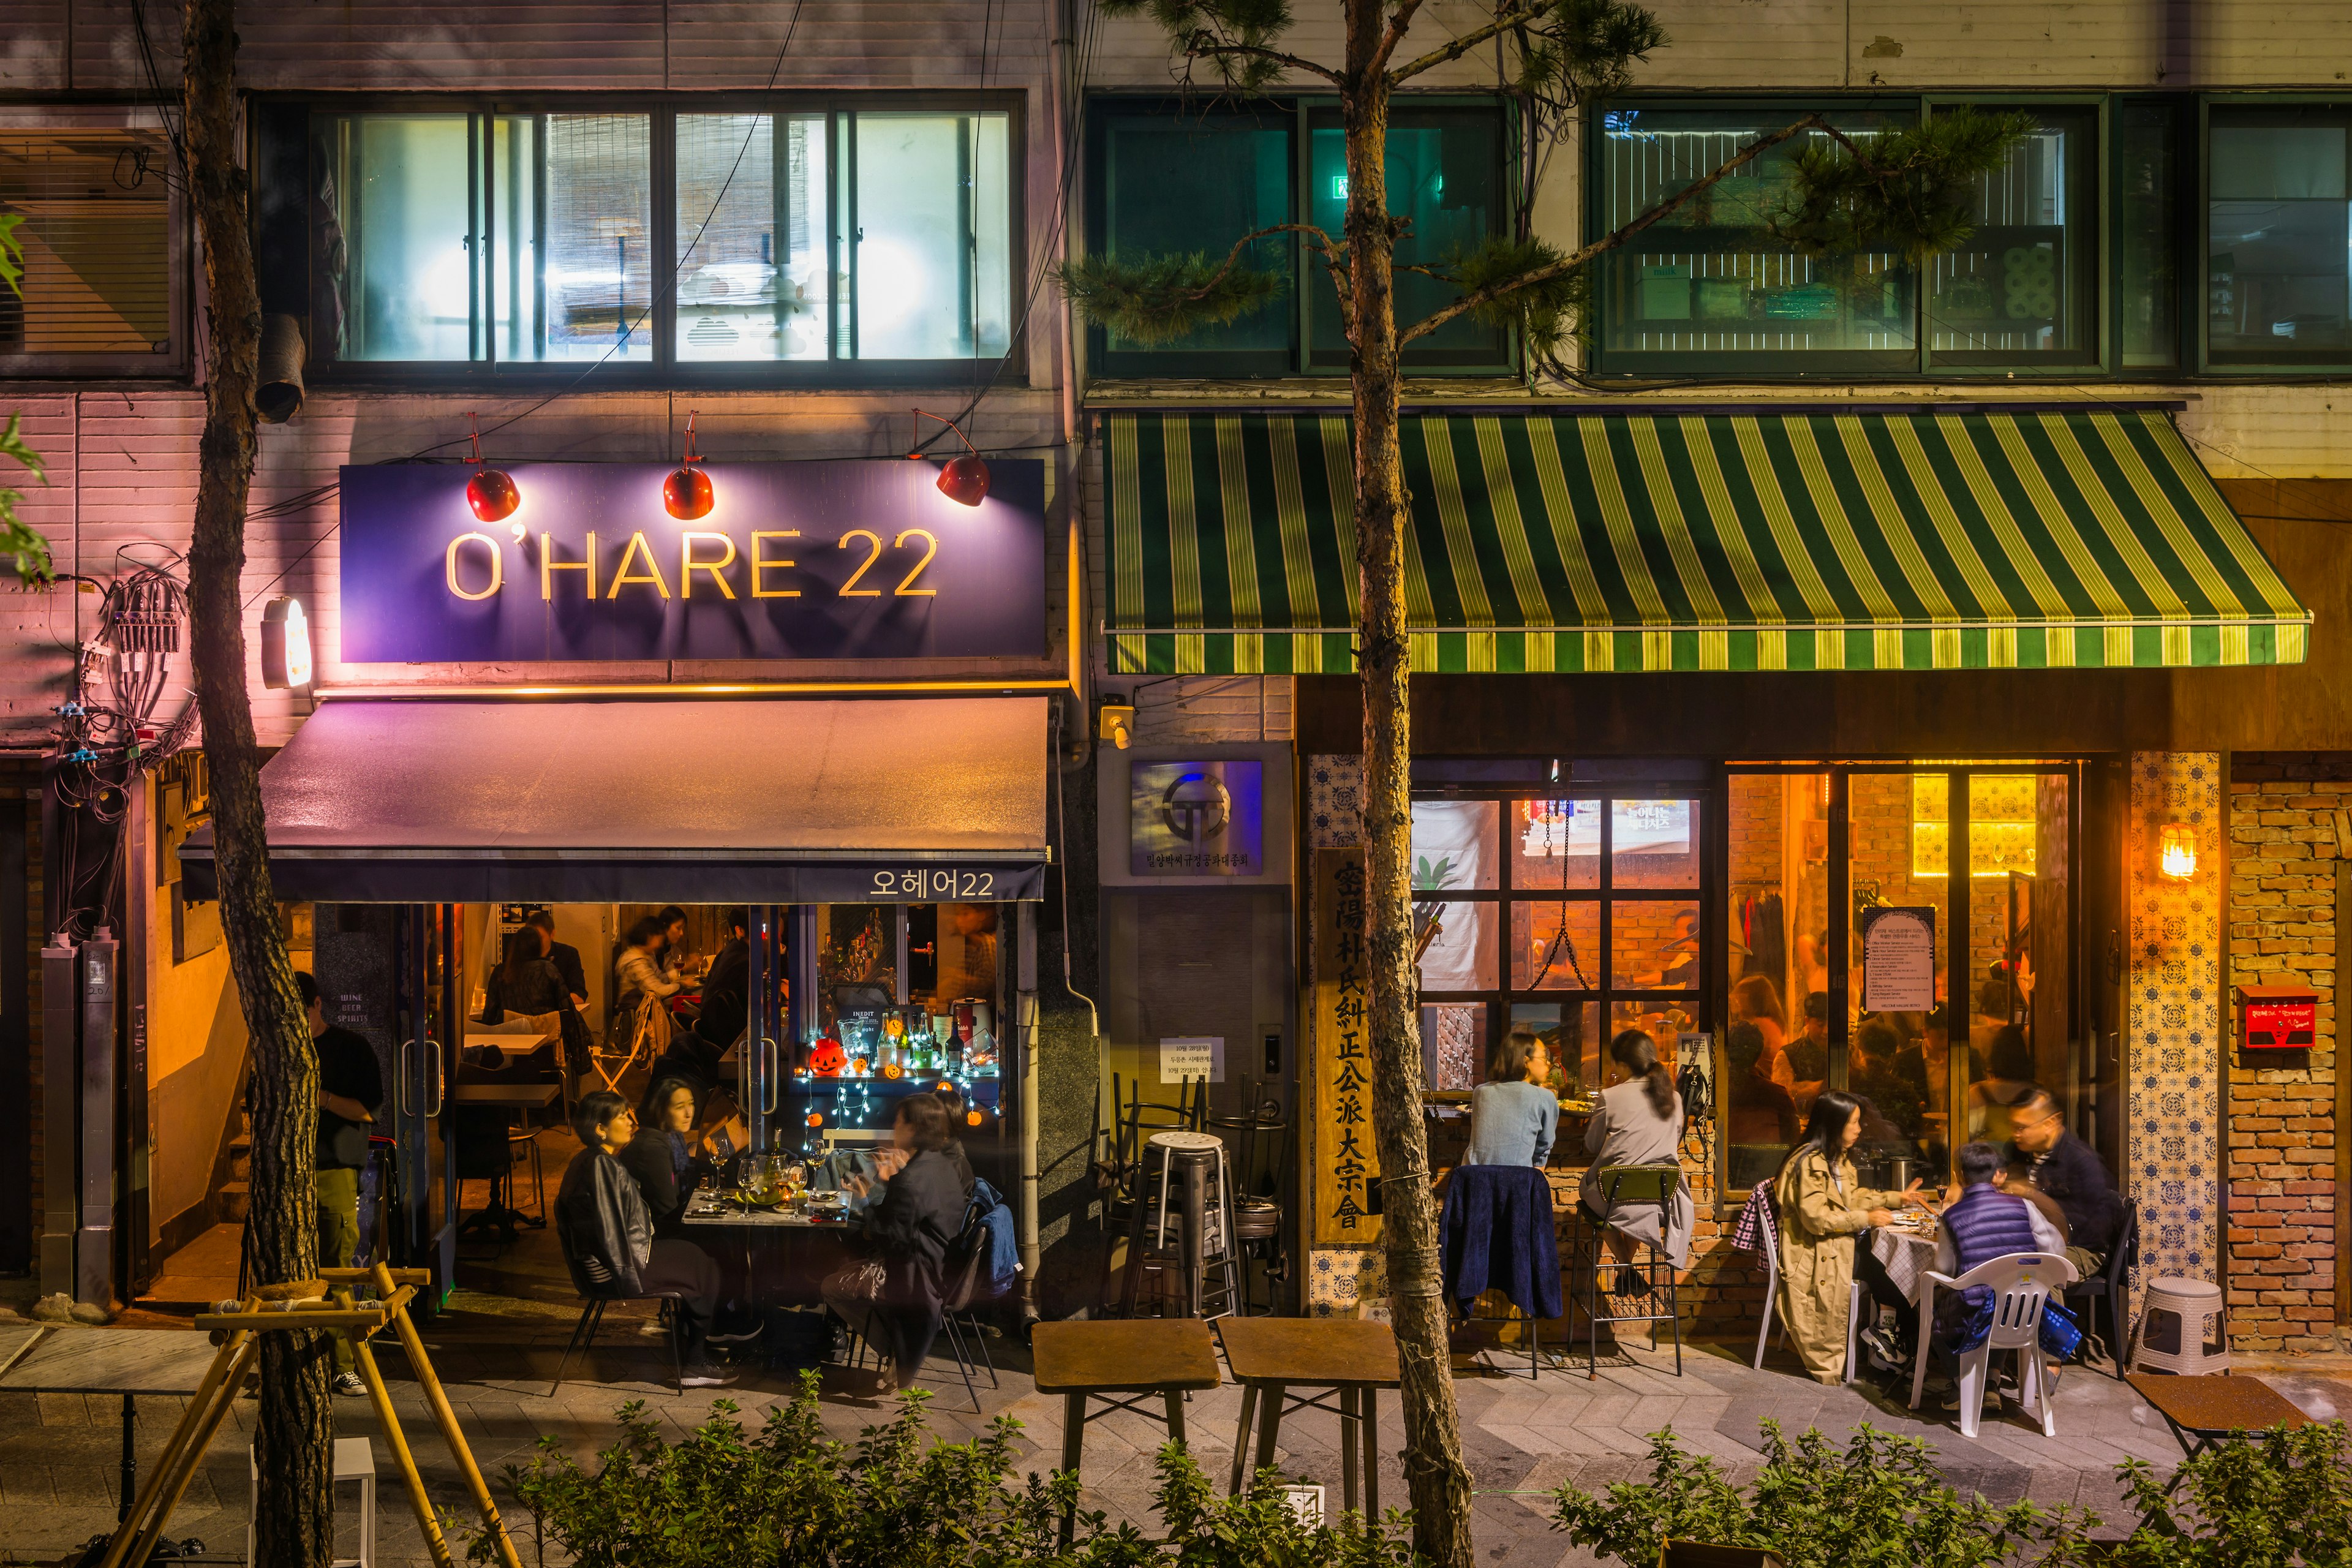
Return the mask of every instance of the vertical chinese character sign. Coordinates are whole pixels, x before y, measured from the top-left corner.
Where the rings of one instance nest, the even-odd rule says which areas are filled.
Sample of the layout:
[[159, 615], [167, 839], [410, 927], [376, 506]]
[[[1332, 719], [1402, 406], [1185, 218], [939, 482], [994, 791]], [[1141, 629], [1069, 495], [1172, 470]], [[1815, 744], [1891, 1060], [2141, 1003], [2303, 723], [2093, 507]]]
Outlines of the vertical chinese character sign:
[[1366, 871], [1361, 847], [1319, 848], [1316, 861], [1314, 964], [1316, 1005], [1314, 1026], [1316, 1123], [1313, 1236], [1316, 1246], [1373, 1246], [1381, 1240], [1381, 1223], [1372, 1194], [1378, 1173], [1371, 1119], [1371, 1066], [1368, 1027], [1369, 973], [1365, 939]]

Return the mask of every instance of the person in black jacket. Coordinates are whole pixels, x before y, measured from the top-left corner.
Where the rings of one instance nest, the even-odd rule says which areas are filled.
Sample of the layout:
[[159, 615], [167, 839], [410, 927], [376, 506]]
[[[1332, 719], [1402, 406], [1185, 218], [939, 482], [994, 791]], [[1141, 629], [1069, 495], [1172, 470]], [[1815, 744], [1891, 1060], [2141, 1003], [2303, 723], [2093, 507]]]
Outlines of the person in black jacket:
[[2106, 1170], [2095, 1152], [2066, 1129], [2063, 1112], [2049, 1090], [2036, 1087], [2015, 1102], [2011, 1111], [2011, 1157], [2029, 1161], [2032, 1184], [2055, 1201], [2066, 1218], [2067, 1256], [2086, 1279], [2104, 1269], [2112, 1248], [2118, 1244], [2123, 1205]]
[[578, 948], [555, 940], [555, 922], [551, 911], [541, 909], [529, 916], [525, 924], [544, 933], [546, 955], [561, 980], [565, 1005], [562, 1014], [562, 1031], [566, 1066], [575, 1077], [587, 1070], [591, 1040], [584, 1014], [589, 1003], [583, 965]]
[[712, 1173], [709, 1160], [698, 1152], [694, 1116], [697, 1100], [695, 1086], [677, 1077], [657, 1077], [644, 1100], [636, 1134], [617, 1156], [636, 1182], [651, 1215], [656, 1237], [682, 1235], [682, 1215], [690, 1194]]
[[[961, 1180], [942, 1150], [950, 1139], [947, 1108], [935, 1095], [917, 1093], [901, 1100], [895, 1115], [892, 1144], [880, 1151], [877, 1160], [887, 1180], [878, 1200], [865, 1213], [864, 1235], [869, 1255], [828, 1277], [820, 1287], [822, 1300], [854, 1331], [865, 1332], [890, 1364], [897, 1388], [911, 1384], [941, 1325], [945, 1289], [943, 1279], [947, 1250], [961, 1230], [968, 1195]], [[873, 1190], [862, 1178], [852, 1178], [852, 1188], [863, 1197]]]
[[637, 1133], [636, 1117], [621, 1095], [600, 1089], [582, 1096], [575, 1109], [572, 1124], [585, 1147], [567, 1166], [557, 1197], [556, 1226], [561, 1245], [594, 1290], [626, 1297], [676, 1289], [685, 1387], [720, 1386], [733, 1379], [708, 1362], [704, 1345], [721, 1288], [719, 1270], [707, 1255], [688, 1242], [655, 1237], [652, 1215], [635, 1180], [618, 1157]]

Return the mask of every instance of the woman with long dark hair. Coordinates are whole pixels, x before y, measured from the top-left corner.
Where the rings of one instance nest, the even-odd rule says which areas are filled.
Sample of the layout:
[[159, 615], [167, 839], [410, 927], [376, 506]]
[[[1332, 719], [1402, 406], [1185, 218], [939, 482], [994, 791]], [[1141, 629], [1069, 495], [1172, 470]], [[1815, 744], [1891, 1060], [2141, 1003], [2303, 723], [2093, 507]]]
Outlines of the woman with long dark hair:
[[509, 1012], [532, 1016], [560, 1014], [567, 1003], [563, 982], [551, 960], [552, 935], [538, 925], [527, 923], [508, 935], [504, 957], [494, 974], [487, 1012]]
[[635, 921], [625, 936], [616, 964], [618, 999], [607, 1043], [614, 1055], [628, 1053], [633, 1041], [643, 1041], [652, 1054], [657, 1054], [669, 1044], [672, 1033], [666, 1000], [684, 988], [683, 983], [664, 968], [662, 959], [669, 942], [666, 926], [657, 915]]
[[[1621, 1266], [1632, 1263], [1636, 1240], [1663, 1251], [1678, 1269], [1687, 1264], [1694, 1211], [1687, 1183], [1679, 1184], [1674, 1201], [1663, 1208], [1656, 1202], [1614, 1201], [1601, 1173], [1611, 1167], [1678, 1164], [1684, 1114], [1681, 1100], [1649, 1034], [1637, 1029], [1621, 1031], [1609, 1045], [1606, 1058], [1625, 1078], [1600, 1094], [1583, 1142], [1590, 1159], [1580, 1191], [1580, 1205], [1589, 1222], [1602, 1228], [1612, 1255]], [[1622, 1269], [1618, 1281], [1618, 1294], [1637, 1295], [1647, 1292], [1647, 1279], [1629, 1269]]]
[[1821, 1384], [1842, 1382], [1857, 1235], [1893, 1223], [1896, 1209], [1926, 1205], [1916, 1181], [1903, 1193], [1861, 1187], [1849, 1152], [1864, 1130], [1863, 1101], [1841, 1090], [1824, 1090], [1813, 1100], [1803, 1137], [1790, 1149], [1775, 1180], [1780, 1271], [1777, 1308], [1807, 1373]]
[[1473, 1088], [1470, 1133], [1465, 1164], [1545, 1165], [1555, 1139], [1559, 1100], [1549, 1086], [1549, 1061], [1544, 1042], [1528, 1029], [1514, 1028], [1496, 1048], [1488, 1062], [1488, 1079]]

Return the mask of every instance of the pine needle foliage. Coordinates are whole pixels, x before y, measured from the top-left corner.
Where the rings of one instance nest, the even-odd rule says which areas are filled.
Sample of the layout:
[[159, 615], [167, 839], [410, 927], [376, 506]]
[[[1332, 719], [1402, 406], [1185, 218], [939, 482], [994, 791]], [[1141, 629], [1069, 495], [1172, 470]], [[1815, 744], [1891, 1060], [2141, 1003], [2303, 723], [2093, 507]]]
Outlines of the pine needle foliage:
[[1974, 231], [1978, 181], [2000, 168], [2036, 123], [2031, 115], [1960, 108], [1911, 126], [1844, 143], [1830, 137], [1812, 137], [1790, 161], [1795, 182], [1789, 197], [1767, 223], [1771, 233], [1811, 256], [1891, 251], [1916, 264], [1958, 247]]
[[[1575, 267], [1514, 289], [1465, 312], [1470, 319], [1490, 328], [1520, 333], [1529, 352], [1542, 360], [1553, 357], [1571, 340], [1580, 338], [1590, 319], [1591, 269]], [[1516, 238], [1497, 236], [1452, 258], [1444, 270], [1467, 294], [1556, 268], [1566, 257], [1559, 247], [1538, 237]]]
[[1517, 90], [1536, 101], [1570, 110], [1585, 101], [1622, 92], [1633, 85], [1633, 68], [1669, 42], [1665, 28], [1649, 10], [1620, 0], [1557, 0], [1513, 35], [1518, 48], [1516, 75]]
[[1213, 258], [1202, 254], [1145, 254], [1130, 257], [1085, 256], [1055, 268], [1056, 279], [1071, 303], [1085, 316], [1130, 343], [1148, 348], [1167, 345], [1205, 327], [1228, 324], [1280, 298], [1289, 287], [1285, 272], [1248, 265], [1243, 258]]

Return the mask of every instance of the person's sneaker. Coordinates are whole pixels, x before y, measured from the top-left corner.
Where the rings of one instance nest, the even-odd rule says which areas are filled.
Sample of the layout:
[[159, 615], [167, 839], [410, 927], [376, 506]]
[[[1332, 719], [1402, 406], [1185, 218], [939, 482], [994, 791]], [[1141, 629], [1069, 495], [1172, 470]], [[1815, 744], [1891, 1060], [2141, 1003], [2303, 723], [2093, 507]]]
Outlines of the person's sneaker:
[[736, 1380], [736, 1373], [711, 1365], [687, 1366], [681, 1376], [680, 1383], [682, 1388], [717, 1387], [731, 1385]]
[[1872, 1324], [1861, 1330], [1859, 1337], [1864, 1345], [1890, 1367], [1899, 1367], [1907, 1363], [1908, 1358], [1897, 1338], [1881, 1324]]
[[[1941, 1408], [1948, 1413], [1958, 1413], [1962, 1409], [1962, 1391], [1956, 1384], [1944, 1393], [1941, 1402]], [[1982, 1393], [1982, 1409], [1989, 1413], [1997, 1413], [2000, 1406], [2000, 1394], [1989, 1383]]]
[[364, 1382], [354, 1371], [338, 1373], [331, 1381], [331, 1389], [332, 1394], [339, 1396], [366, 1396], [369, 1391]]

